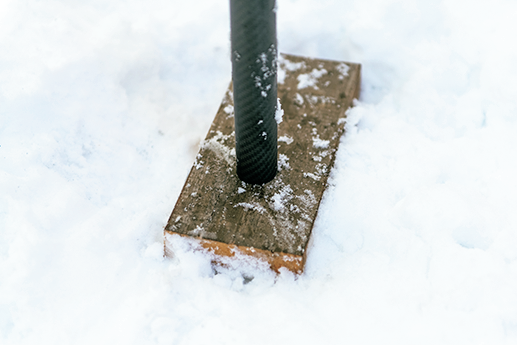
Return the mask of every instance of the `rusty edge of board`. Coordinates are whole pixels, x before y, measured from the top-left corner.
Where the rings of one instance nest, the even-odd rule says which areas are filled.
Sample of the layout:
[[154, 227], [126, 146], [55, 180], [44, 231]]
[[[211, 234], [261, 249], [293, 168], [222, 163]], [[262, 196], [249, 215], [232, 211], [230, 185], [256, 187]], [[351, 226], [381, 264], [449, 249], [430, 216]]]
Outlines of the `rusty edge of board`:
[[[222, 261], [217, 260], [217, 256], [221, 257], [236, 258], [239, 254], [250, 256], [259, 260], [266, 262], [272, 270], [278, 273], [282, 267], [296, 274], [302, 274], [308, 251], [304, 251], [303, 255], [298, 255], [280, 252], [272, 252], [272, 251], [226, 243], [200, 237], [195, 237], [171, 231], [166, 228], [164, 231], [165, 236], [164, 241], [164, 255], [167, 257], [173, 257], [173, 253], [170, 249], [168, 236], [172, 236], [176, 235], [187, 238], [194, 239], [199, 243], [202, 248], [214, 254], [216, 263], [222, 263]], [[358, 66], [357, 74], [353, 82], [354, 86], [354, 92], [353, 99], [359, 99], [361, 79], [361, 64], [353, 64]], [[334, 164], [335, 156], [334, 152], [329, 168], [330, 171]], [[317, 202], [316, 210], [318, 210], [322, 197]], [[193, 167], [186, 180], [188, 181], [192, 172]], [[308, 243], [312, 242], [312, 237], [310, 235]], [[179, 197], [175, 207], [175, 209], [178, 205], [179, 201]], [[327, 184], [326, 181], [324, 189], [326, 189]], [[348, 107], [351, 108], [352, 104]], [[318, 212], [316, 211], [316, 217]], [[309, 243], [307, 247], [310, 247]]]

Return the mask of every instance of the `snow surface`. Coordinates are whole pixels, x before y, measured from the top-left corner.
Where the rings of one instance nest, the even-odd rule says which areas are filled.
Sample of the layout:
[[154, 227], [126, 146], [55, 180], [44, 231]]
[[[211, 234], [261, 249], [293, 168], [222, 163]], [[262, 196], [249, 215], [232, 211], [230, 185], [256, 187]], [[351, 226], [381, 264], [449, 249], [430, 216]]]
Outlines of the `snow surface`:
[[187, 240], [175, 239], [175, 259], [163, 259], [162, 231], [230, 80], [228, 1], [93, 1], [0, 1], [0, 310], [0, 344], [451, 344], [517, 344], [517, 50], [515, 42], [517, 2], [508, 0], [278, 0], [278, 27], [280, 52], [362, 63], [362, 96], [349, 117], [326, 195], [320, 207], [304, 274], [297, 277], [286, 271], [277, 276], [246, 261], [215, 269], [210, 258]]

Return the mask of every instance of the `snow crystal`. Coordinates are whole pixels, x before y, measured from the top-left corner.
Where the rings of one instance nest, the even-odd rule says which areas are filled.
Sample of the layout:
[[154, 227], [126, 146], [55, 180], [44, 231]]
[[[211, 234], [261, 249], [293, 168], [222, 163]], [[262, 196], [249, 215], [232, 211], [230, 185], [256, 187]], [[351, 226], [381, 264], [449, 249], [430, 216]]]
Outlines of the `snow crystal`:
[[305, 62], [298, 62], [296, 63], [289, 60], [282, 55], [280, 55], [278, 61], [279, 59], [279, 63], [284, 69], [293, 72], [291, 71], [296, 71], [300, 69], [305, 68]]
[[348, 76], [349, 67], [347, 64], [343, 63], [340, 63], [336, 68], [340, 74], [339, 79], [344, 79], [345, 76]]
[[309, 73], [305, 74], [302, 74], [298, 75], [297, 80], [298, 78], [298, 83], [297, 88], [299, 89], [303, 89], [308, 87], [312, 87], [313, 88], [318, 89], [317, 84], [319, 78], [328, 73], [328, 71], [324, 69], [313, 69], [313, 71]]
[[278, 125], [279, 124], [283, 121], [284, 110], [283, 110], [281, 105], [280, 100], [281, 99], [277, 98], [277, 104], [275, 114], [275, 119]]
[[313, 147], [322, 149], [327, 148], [329, 147], [330, 141], [328, 140], [324, 140], [320, 139], [319, 134], [317, 137], [313, 137], [312, 139], [313, 143]]
[[202, 142], [201, 148], [208, 149], [212, 151], [216, 154], [219, 159], [223, 159], [230, 165], [234, 164], [236, 158], [235, 147], [231, 148], [224, 144], [224, 140], [225, 141], [232, 136], [223, 135], [220, 131], [217, 131], [215, 136], [209, 139]]
[[282, 198], [281, 194], [277, 193], [272, 196], [273, 204], [273, 209], [278, 212], [282, 211], [285, 209], [285, 205], [282, 202]]
[[296, 63], [291, 61], [287, 59], [282, 55], [280, 55], [278, 59], [278, 63], [279, 65], [277, 73], [277, 82], [280, 84], [284, 84], [286, 75], [286, 71], [290, 71], [291, 72], [296, 71], [300, 69], [305, 68], [305, 64], [304, 62], [300, 62]]
[[271, 197], [272, 202], [271, 207], [277, 212], [282, 212], [286, 211], [286, 207], [288, 202], [293, 198], [293, 194], [292, 196], [293, 191], [289, 184], [280, 188], [280, 190]]
[[296, 93], [294, 102], [300, 106], [303, 105], [304, 101], [303, 97], [298, 93]]
[[289, 158], [284, 154], [279, 154], [278, 165], [278, 170], [285, 169], [287, 170], [290, 169]]
[[225, 113], [229, 116], [234, 116], [234, 106], [230, 104], [229, 104], [223, 109]]
[[280, 136], [278, 139], [279, 142], [284, 142], [288, 144], [288, 145], [292, 143], [294, 140], [294, 139], [288, 136], [284, 135], [285, 136]]
[[308, 177], [316, 181], [319, 181], [321, 178], [322, 177], [313, 173], [308, 172], [304, 172], [303, 175], [304, 177]]
[[214, 232], [209, 232], [207, 231], [203, 228], [198, 225], [195, 229], [188, 232], [189, 235], [203, 238], [212, 239], [217, 239], [217, 234]]
[[234, 204], [234, 208], [238, 207], [242, 207], [246, 210], [253, 210], [262, 214], [267, 213], [266, 209], [264, 207], [257, 203], [249, 203], [243, 202], [235, 205]]

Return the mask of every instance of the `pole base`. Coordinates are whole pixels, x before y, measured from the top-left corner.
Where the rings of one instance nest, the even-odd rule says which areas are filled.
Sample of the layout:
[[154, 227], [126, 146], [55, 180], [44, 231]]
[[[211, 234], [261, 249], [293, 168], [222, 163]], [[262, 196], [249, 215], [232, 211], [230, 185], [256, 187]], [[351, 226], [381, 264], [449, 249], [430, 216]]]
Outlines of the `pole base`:
[[233, 256], [238, 252], [265, 260], [275, 272], [284, 267], [296, 273], [302, 273], [306, 257], [307, 247], [318, 210], [344, 129], [347, 109], [351, 107], [353, 100], [359, 96], [361, 65], [352, 63], [324, 60], [281, 54], [279, 61], [278, 84], [278, 97], [284, 111], [283, 119], [278, 128], [278, 138], [279, 170], [274, 180], [262, 185], [251, 185], [240, 181], [236, 173], [234, 117], [231, 84], [213, 122], [165, 228], [165, 252], [168, 257], [172, 255], [169, 236], [175, 234], [197, 238], [203, 247], [220, 256]]

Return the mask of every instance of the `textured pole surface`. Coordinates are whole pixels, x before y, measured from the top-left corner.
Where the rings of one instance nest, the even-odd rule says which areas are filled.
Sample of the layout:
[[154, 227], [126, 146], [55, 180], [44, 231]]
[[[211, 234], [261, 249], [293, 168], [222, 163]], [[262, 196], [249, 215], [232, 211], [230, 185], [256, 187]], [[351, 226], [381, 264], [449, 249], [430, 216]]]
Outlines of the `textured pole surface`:
[[275, 118], [275, 113], [277, 105], [277, 53], [275, 0], [230, 0], [233, 94], [234, 98], [237, 174], [242, 181], [253, 184], [262, 184], [270, 181], [275, 177], [277, 170], [277, 124]]

